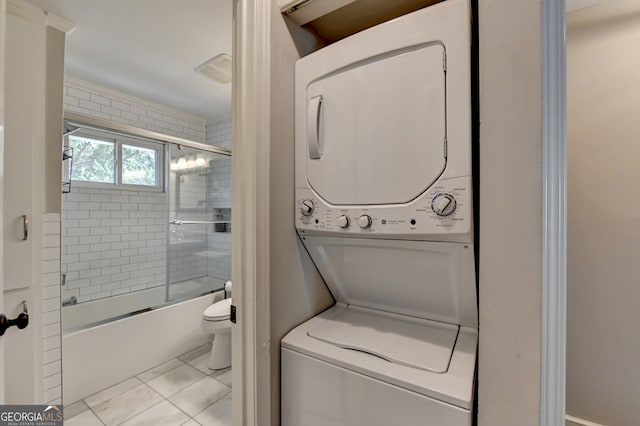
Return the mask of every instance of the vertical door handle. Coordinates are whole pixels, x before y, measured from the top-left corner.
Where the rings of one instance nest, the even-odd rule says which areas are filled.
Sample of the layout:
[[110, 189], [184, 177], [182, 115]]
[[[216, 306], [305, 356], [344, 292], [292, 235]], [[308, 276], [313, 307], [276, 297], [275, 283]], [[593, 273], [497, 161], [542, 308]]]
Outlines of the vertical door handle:
[[27, 215], [22, 215], [23, 223], [23, 236], [22, 240], [25, 241], [28, 239], [29, 231], [29, 220]]
[[311, 159], [321, 159], [323, 152], [323, 139], [320, 135], [320, 120], [322, 108], [322, 96], [320, 95], [309, 99], [309, 102], [307, 110], [307, 137], [309, 157]]

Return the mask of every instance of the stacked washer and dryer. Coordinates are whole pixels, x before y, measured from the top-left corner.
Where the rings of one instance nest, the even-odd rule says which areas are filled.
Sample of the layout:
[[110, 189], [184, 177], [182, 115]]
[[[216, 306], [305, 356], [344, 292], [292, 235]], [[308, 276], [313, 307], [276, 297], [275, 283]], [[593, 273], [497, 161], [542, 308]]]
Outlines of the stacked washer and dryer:
[[295, 72], [295, 137], [296, 227], [300, 237], [336, 301], [335, 306], [295, 328], [282, 341], [282, 426], [468, 426], [472, 424], [478, 325], [472, 206], [470, 46], [471, 16], [469, 0], [448, 0], [363, 31], [298, 60]]

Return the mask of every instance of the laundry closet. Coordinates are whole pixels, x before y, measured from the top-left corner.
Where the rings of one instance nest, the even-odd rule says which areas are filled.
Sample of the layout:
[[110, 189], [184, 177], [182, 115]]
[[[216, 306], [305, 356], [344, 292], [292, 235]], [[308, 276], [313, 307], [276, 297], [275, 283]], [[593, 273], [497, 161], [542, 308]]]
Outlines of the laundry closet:
[[[317, 322], [335, 314], [352, 316], [354, 327], [371, 310], [388, 310], [390, 316], [416, 316], [418, 322], [438, 321], [459, 328], [439, 343], [453, 349], [467, 330], [470, 339], [464, 355], [471, 367], [462, 374], [465, 391], [453, 397], [439, 397], [478, 418], [478, 425], [538, 424], [540, 343], [540, 168], [530, 160], [540, 156], [539, 78], [540, 56], [522, 54], [522, 50], [539, 44], [540, 24], [518, 16], [540, 14], [539, 2], [524, 2], [516, 7], [512, 2], [492, 0], [482, 4], [454, 0], [385, 2], [369, 0], [323, 2], [312, 0], [301, 6], [295, 2], [272, 2], [269, 41], [270, 86], [268, 147], [261, 148], [268, 156], [268, 198], [260, 211], [269, 233], [267, 275], [258, 281], [259, 297], [269, 300], [268, 324], [261, 323], [270, 339], [257, 359], [270, 365], [268, 370], [258, 368], [258, 385], [264, 398], [257, 401], [257, 417], [269, 416], [272, 424], [284, 424], [289, 407], [287, 377], [287, 361], [280, 351], [301, 349], [314, 331], [303, 327], [313, 317]], [[412, 144], [413, 154], [392, 149], [401, 143], [394, 139], [377, 151], [363, 153], [380, 159], [375, 167], [359, 163], [353, 171], [345, 159], [358, 157], [359, 146], [341, 154], [328, 144], [327, 134], [299, 127], [296, 115], [302, 102], [306, 123], [340, 118], [346, 126], [358, 117], [336, 115], [325, 89], [338, 93], [358, 91], [359, 76], [351, 75], [333, 85], [321, 75], [337, 76], [355, 61], [383, 57], [390, 37], [366, 42], [359, 60], [338, 55], [337, 64], [311, 60], [351, 42], [349, 36], [370, 33], [378, 23], [390, 28], [395, 24], [407, 33], [413, 33], [401, 20], [414, 13], [423, 13], [461, 3], [469, 4], [467, 27], [462, 29], [469, 69], [465, 111], [461, 123], [447, 127], [454, 132], [468, 131], [468, 150], [459, 161], [449, 158], [445, 119], [456, 115], [416, 119], [418, 108], [407, 108], [406, 120], [434, 133], [434, 139], [442, 138], [438, 151]], [[410, 297], [400, 289], [409, 274], [425, 274], [430, 265], [425, 263], [409, 273], [410, 258], [423, 243], [448, 262], [447, 271], [433, 272], [445, 277], [453, 269], [453, 285], [438, 288], [440, 301], [429, 308], [442, 309], [433, 316], [423, 317], [415, 314], [434, 301], [418, 291]], [[388, 50], [406, 49], [392, 68], [380, 70], [378, 100], [385, 98], [385, 78], [391, 79], [390, 87], [413, 92], [401, 82], [412, 72], [411, 55], [433, 57], [438, 69], [419, 71], [441, 73], [448, 68], [439, 49], [444, 36], [434, 36], [430, 25], [424, 24], [430, 40], [415, 40]], [[337, 269], [333, 260], [322, 263], [339, 252], [361, 253], [353, 246], [365, 247], [366, 256], [355, 255], [349, 260], [371, 266], [368, 278], [381, 291], [370, 300], [362, 288], [341, 287], [349, 273]], [[314, 339], [330, 350], [318, 359], [330, 365], [331, 352], [336, 346], [333, 332], [320, 326]], [[296, 63], [301, 57], [312, 74], [303, 85], [310, 88], [302, 100], [298, 97]], [[454, 218], [467, 217], [467, 226], [448, 233], [426, 224], [444, 219], [460, 225]], [[422, 197], [421, 206], [401, 214], [371, 207], [375, 204], [407, 205]], [[477, 112], [487, 111], [482, 122], [489, 142], [473, 147], [478, 140]], [[446, 371], [451, 360], [452, 350], [424, 369]], [[442, 177], [469, 177], [467, 184], [442, 188]], [[366, 98], [349, 106], [367, 113], [376, 100]], [[383, 251], [394, 252], [400, 247], [396, 261], [371, 261]], [[403, 226], [415, 234], [439, 234], [426, 243], [416, 236], [402, 237]], [[384, 353], [377, 361], [399, 356], [401, 364], [425, 361]], [[385, 182], [400, 174], [403, 193], [392, 184], [385, 188]], [[355, 175], [360, 179], [356, 188], [339, 177]], [[333, 175], [322, 170], [322, 157], [330, 160]], [[492, 95], [485, 98], [470, 96], [479, 87]], [[260, 374], [269, 375], [268, 389], [261, 387]], [[473, 205], [474, 189], [483, 194], [477, 207]], [[310, 195], [300, 194], [300, 183], [309, 184]], [[348, 313], [349, 304], [359, 304], [361, 311]], [[447, 90], [459, 90], [460, 86], [452, 86], [440, 75]], [[366, 346], [362, 359], [379, 349]], [[387, 159], [396, 169], [380, 170]], [[339, 329], [341, 337], [361, 334]], [[420, 385], [403, 385], [415, 394]], [[513, 105], [513, 95], [528, 102]], [[300, 152], [307, 170], [300, 173]], [[442, 245], [460, 247], [454, 251], [442, 250]], [[328, 205], [317, 197], [318, 192], [331, 201]], [[385, 129], [382, 135], [391, 140], [392, 131]], [[394, 113], [393, 99], [385, 112]], [[456, 261], [468, 266], [460, 268], [451, 267]], [[432, 49], [412, 49], [422, 43]], [[307, 347], [297, 352], [309, 358]], [[378, 284], [388, 282], [397, 292]], [[449, 174], [448, 166], [455, 166], [456, 173]], [[329, 239], [339, 240], [339, 244], [327, 244]], [[365, 327], [376, 329], [364, 318]], [[474, 367], [478, 344], [478, 368]], [[425, 168], [416, 167], [425, 158]], [[370, 178], [372, 186], [361, 185]], [[481, 254], [476, 264], [475, 249]], [[436, 102], [450, 102], [445, 96]], [[515, 28], [528, 29], [524, 35]], [[302, 400], [307, 396], [293, 391]]]

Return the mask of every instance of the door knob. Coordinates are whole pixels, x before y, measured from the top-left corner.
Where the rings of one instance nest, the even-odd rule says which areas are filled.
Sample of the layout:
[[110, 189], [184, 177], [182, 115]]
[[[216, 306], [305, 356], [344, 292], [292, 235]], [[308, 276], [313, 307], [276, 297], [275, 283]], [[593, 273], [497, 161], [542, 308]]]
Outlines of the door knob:
[[5, 331], [10, 327], [15, 325], [20, 329], [25, 329], [28, 325], [28, 319], [27, 302], [23, 300], [23, 310], [14, 320], [9, 320], [4, 314], [0, 314], [0, 336], [4, 335]]

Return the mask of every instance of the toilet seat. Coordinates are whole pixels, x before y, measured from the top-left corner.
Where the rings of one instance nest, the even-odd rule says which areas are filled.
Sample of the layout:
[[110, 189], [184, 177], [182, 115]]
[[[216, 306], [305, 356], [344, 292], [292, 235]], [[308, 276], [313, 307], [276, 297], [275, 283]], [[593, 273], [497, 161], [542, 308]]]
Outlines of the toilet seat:
[[230, 319], [230, 314], [232, 299], [228, 298], [215, 303], [210, 306], [204, 311], [203, 316], [204, 321], [224, 321]]

